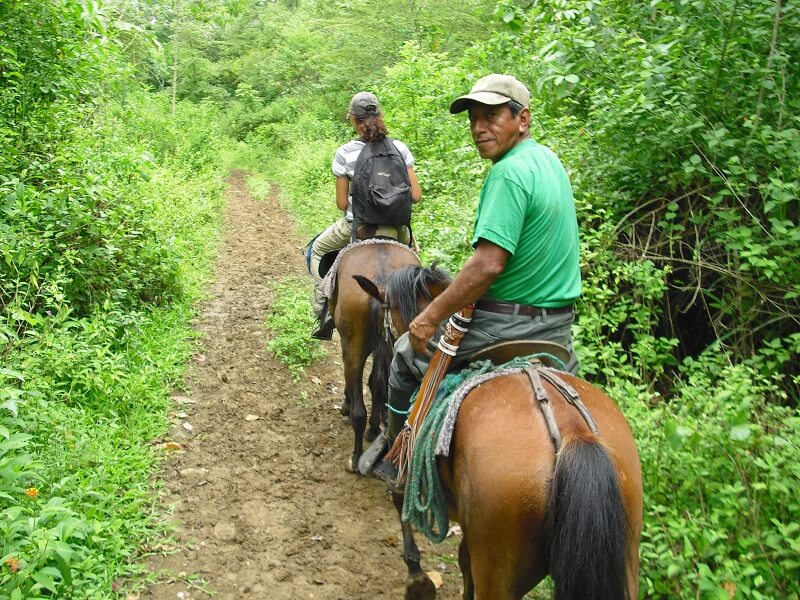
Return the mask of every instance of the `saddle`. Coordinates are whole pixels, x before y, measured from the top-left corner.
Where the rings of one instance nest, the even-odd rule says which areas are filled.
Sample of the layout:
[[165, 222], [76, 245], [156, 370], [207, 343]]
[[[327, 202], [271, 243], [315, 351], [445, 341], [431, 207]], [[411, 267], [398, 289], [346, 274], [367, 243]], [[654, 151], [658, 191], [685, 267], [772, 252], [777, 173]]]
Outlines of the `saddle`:
[[515, 340], [496, 343], [473, 352], [467, 359], [467, 364], [478, 361], [488, 360], [495, 365], [502, 365], [516, 357], [533, 356], [546, 366], [558, 369], [563, 369], [570, 359], [570, 355], [567, 349], [558, 343], [542, 340]]
[[[398, 242], [404, 245], [409, 246], [418, 253], [415, 239], [410, 234], [410, 228], [402, 226], [397, 227], [391, 226], [377, 226], [373, 225], [369, 226], [362, 225], [359, 229], [355, 241], [362, 241], [371, 239], [390, 240]], [[321, 278], [325, 278], [327, 274], [336, 263], [338, 256], [344, 248], [340, 248], [326, 253], [322, 257], [319, 263], [318, 273]], [[311, 247], [317, 236], [308, 242], [304, 249], [307, 265], [307, 269], [311, 274]]]

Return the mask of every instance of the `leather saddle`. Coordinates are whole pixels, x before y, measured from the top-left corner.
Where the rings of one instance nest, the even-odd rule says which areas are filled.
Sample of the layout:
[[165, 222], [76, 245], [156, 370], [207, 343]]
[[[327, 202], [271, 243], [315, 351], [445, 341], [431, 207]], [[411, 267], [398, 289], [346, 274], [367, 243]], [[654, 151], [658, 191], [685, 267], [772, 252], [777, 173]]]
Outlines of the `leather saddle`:
[[[477, 350], [468, 357], [467, 363], [485, 360], [489, 360], [496, 365], [501, 365], [517, 357], [524, 356], [539, 355], [535, 358], [547, 366], [561, 370], [570, 361], [570, 355], [567, 349], [558, 343], [542, 340], [511, 340], [497, 343]], [[557, 359], [553, 360], [551, 356]], [[559, 363], [559, 359], [563, 364]]]

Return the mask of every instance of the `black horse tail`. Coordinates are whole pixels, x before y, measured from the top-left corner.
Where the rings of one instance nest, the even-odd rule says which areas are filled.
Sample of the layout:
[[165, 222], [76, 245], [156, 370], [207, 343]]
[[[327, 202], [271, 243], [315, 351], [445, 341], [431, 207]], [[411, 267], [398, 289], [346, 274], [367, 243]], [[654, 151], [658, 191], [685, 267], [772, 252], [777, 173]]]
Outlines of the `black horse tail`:
[[385, 426], [387, 417], [388, 383], [391, 363], [393, 356], [393, 347], [383, 331], [382, 316], [382, 307], [377, 301], [371, 301], [369, 336], [370, 335], [369, 345], [373, 348], [372, 358], [373, 363], [368, 382], [369, 387], [374, 407], [376, 399], [381, 411], [381, 421]]
[[627, 526], [616, 469], [606, 449], [597, 441], [577, 438], [566, 442], [558, 454], [550, 490], [545, 528], [548, 544], [550, 572], [554, 583], [556, 600], [573, 600], [589, 598], [596, 600], [629, 600], [629, 593], [626, 574], [626, 550]]

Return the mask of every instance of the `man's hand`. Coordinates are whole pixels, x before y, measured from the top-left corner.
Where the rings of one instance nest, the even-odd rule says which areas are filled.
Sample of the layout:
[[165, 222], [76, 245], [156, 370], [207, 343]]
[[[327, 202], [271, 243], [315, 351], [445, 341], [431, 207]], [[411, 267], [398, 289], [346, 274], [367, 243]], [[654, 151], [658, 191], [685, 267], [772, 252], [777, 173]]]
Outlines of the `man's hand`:
[[432, 352], [427, 347], [428, 343], [436, 332], [438, 328], [438, 323], [432, 324], [421, 320], [420, 315], [409, 324], [409, 339], [414, 350], [418, 354], [428, 357], [432, 356]]
[[438, 329], [439, 323], [464, 307], [474, 302], [484, 294], [503, 270], [510, 255], [508, 251], [493, 243], [481, 238], [473, 254], [467, 261], [461, 271], [447, 288], [429, 304], [425, 308], [409, 325], [409, 338], [414, 351], [418, 354], [428, 357], [432, 356], [432, 352], [426, 346]]

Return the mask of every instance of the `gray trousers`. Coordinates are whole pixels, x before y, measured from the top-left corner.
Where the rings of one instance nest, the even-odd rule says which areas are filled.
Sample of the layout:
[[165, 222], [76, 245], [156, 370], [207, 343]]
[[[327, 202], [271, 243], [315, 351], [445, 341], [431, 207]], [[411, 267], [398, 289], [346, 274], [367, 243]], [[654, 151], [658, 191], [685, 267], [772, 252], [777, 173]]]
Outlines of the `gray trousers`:
[[[461, 342], [458, 351], [451, 364], [451, 369], [462, 366], [470, 354], [493, 343], [518, 339], [544, 340], [559, 343], [569, 351], [571, 357], [565, 369], [574, 375], [578, 371], [578, 362], [573, 347], [571, 328], [574, 321], [574, 312], [548, 314], [544, 308], [544, 314], [536, 317], [500, 314], [479, 310], [475, 311], [467, 332]], [[402, 413], [408, 410], [411, 396], [419, 385], [431, 359], [415, 353], [405, 332], [395, 344], [389, 379], [389, 438], [394, 439], [405, 417]], [[444, 330], [446, 320], [429, 343], [429, 348], [433, 353]]]

